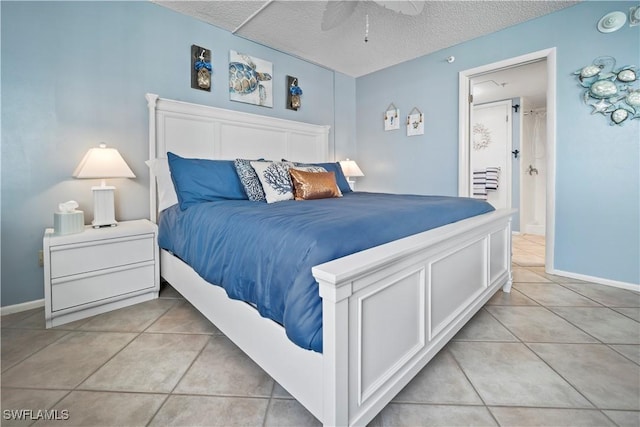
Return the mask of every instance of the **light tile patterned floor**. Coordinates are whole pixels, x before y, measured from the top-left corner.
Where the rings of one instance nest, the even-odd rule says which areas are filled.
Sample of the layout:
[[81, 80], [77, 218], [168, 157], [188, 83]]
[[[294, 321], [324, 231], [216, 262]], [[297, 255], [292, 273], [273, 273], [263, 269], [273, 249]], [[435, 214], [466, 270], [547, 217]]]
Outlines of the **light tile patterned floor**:
[[[571, 280], [546, 274], [538, 262], [544, 259], [544, 246], [523, 237], [523, 243], [514, 238], [514, 288], [510, 295], [499, 291], [403, 391], [372, 421], [371, 426], [456, 426], [460, 425], [505, 426], [640, 426], [640, 293]], [[42, 309], [5, 316], [1, 320], [2, 410], [33, 409], [68, 410], [68, 421], [20, 421], [7, 419], [4, 410], [1, 425], [153, 426], [192, 425], [306, 426], [320, 423], [170, 287], [165, 285], [159, 299], [47, 330]]]
[[515, 234], [512, 239], [513, 251], [512, 261], [515, 265], [524, 266], [545, 266], [545, 236], [530, 234]]

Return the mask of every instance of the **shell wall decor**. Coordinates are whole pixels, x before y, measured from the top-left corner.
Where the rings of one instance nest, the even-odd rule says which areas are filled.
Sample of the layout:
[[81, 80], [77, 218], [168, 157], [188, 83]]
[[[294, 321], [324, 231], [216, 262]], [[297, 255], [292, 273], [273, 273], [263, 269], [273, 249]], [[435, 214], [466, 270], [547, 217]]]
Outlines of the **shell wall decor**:
[[490, 130], [482, 123], [476, 123], [473, 127], [473, 146], [474, 150], [478, 151], [486, 148], [492, 143]]
[[585, 89], [582, 96], [584, 103], [592, 107], [592, 114], [601, 114], [609, 118], [611, 125], [622, 125], [627, 121], [640, 118], [640, 89], [636, 86], [639, 79], [638, 72], [638, 67], [630, 65], [616, 68], [616, 60], [612, 57], [607, 56], [596, 58], [592, 63], [575, 72], [580, 85]]

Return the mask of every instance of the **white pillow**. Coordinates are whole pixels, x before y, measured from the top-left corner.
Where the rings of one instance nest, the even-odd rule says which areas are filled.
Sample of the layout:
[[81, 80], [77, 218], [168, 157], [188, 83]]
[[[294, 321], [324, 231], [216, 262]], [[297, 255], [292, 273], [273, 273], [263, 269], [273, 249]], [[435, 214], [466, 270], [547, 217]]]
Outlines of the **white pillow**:
[[292, 182], [289, 174], [289, 170], [293, 165], [293, 163], [287, 162], [277, 162], [251, 161], [250, 163], [256, 173], [264, 191], [267, 203], [271, 203], [294, 199]]
[[156, 177], [157, 191], [157, 206], [159, 212], [178, 203], [178, 199], [171, 176], [167, 158], [158, 158], [145, 161], [151, 172]]

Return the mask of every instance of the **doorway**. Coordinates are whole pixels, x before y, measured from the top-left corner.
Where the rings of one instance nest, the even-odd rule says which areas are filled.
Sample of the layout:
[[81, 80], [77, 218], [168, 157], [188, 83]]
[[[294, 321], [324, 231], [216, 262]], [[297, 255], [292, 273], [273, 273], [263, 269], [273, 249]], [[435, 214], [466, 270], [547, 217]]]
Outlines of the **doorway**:
[[[545, 79], [544, 86], [545, 103], [543, 107], [530, 103], [528, 97], [514, 94], [504, 95], [502, 99], [512, 101], [515, 110], [514, 121], [520, 120], [517, 132], [514, 124], [513, 146], [514, 156], [526, 156], [512, 163], [513, 177], [507, 183], [504, 179], [500, 182], [509, 187], [509, 191], [516, 190], [512, 197], [513, 202], [511, 206], [519, 210], [513, 224], [522, 232], [537, 235], [537, 240], [545, 245], [544, 264], [547, 271], [553, 270], [553, 246], [555, 230], [555, 120], [556, 54], [555, 47], [460, 72], [459, 77], [459, 185], [458, 192], [460, 196], [469, 197], [473, 192], [473, 172], [472, 157], [474, 105], [479, 93], [494, 88], [508, 88], [500, 76], [506, 73], [517, 76], [518, 67], [541, 67]], [[523, 132], [532, 130], [532, 119], [538, 117], [537, 132], [542, 134], [543, 145], [539, 140], [537, 146], [523, 138]], [[531, 83], [525, 76], [519, 82], [531, 87]], [[520, 198], [522, 190], [526, 193], [524, 198]]]

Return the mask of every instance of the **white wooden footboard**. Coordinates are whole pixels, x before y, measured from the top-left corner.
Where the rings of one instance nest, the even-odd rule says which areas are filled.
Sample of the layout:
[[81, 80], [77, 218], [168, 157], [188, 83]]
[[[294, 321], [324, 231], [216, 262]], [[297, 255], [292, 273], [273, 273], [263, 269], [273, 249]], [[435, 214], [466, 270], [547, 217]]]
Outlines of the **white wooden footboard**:
[[322, 421], [324, 425], [366, 425], [427, 363], [500, 287], [509, 293], [511, 284], [511, 210], [499, 210], [410, 237], [314, 267], [313, 273], [320, 286], [320, 293], [323, 299], [323, 347], [324, 392]]

